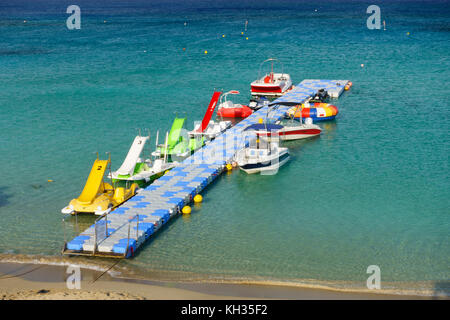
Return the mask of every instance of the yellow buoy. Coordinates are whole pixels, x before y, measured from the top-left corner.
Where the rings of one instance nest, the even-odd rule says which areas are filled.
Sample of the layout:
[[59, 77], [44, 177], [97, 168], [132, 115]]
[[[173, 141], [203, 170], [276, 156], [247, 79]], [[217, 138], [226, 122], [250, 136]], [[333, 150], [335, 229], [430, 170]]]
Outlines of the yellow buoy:
[[247, 40], [250, 38], [246, 37], [246, 41]]
[[206, 50], [205, 49], [204, 54], [207, 54], [209, 52]]
[[234, 168], [233, 167], [229, 162], [226, 166], [226, 168], [229, 172], [230, 171]]
[[263, 119], [261, 118], [259, 118], [258, 121], [259, 124], [262, 124], [263, 123]]
[[227, 36], [224, 34], [221, 36], [224, 38]]
[[189, 206], [184, 206], [182, 210], [182, 213], [185, 214], [190, 214], [191, 212], [191, 207]]
[[245, 34], [243, 33], [245, 32], [241, 32], [241, 35]]
[[202, 201], [203, 199], [201, 195], [199, 194], [198, 194], [194, 196], [194, 202], [197, 203], [203, 202]]
[[405, 33], [408, 35], [410, 35], [410, 32]]

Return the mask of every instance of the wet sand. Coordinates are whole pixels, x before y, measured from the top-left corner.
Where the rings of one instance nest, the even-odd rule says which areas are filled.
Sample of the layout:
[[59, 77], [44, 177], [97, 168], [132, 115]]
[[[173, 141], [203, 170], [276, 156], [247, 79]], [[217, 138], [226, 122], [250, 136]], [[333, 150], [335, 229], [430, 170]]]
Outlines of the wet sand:
[[0, 263], [0, 298], [6, 300], [23, 299], [68, 300], [102, 300], [106, 299], [125, 300], [129, 299], [136, 300], [144, 299], [161, 300], [205, 299], [205, 300], [238, 299], [341, 299], [347, 300], [362, 299], [431, 299], [432, 297], [381, 294], [373, 293], [358, 293], [284, 286], [249, 284], [206, 283], [192, 282], [167, 282], [113, 277], [105, 272], [81, 268], [82, 277], [79, 289], [67, 289], [66, 280], [69, 275], [66, 266], [57, 266], [41, 264]]

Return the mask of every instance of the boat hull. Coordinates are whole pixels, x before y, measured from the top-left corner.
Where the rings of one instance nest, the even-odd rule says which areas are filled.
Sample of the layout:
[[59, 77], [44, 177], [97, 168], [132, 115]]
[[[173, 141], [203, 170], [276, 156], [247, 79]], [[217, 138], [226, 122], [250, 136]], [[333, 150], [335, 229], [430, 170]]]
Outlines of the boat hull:
[[290, 87], [283, 89], [281, 87], [277, 86], [264, 87], [259, 85], [257, 86], [253, 86], [252, 84], [251, 89], [251, 94], [254, 96], [278, 97], [282, 96]]
[[226, 108], [224, 107], [219, 109], [217, 113], [218, 116], [224, 118], [245, 118], [252, 114], [253, 110], [247, 106], [241, 106], [243, 107], [230, 108]]
[[286, 151], [280, 155], [277, 159], [277, 161], [270, 160], [253, 163], [247, 163], [243, 164], [243, 163], [238, 164], [240, 169], [248, 174], [252, 174], [260, 172], [267, 172], [276, 171], [290, 159], [290, 156], [288, 151]]
[[197, 125], [192, 131], [188, 132], [189, 136], [195, 138], [199, 138], [204, 137], [208, 140], [210, 140], [214, 139], [221, 134], [226, 130], [232, 126], [232, 122], [230, 121], [222, 121], [218, 122], [210, 121], [210, 122], [206, 128], [202, 131], [200, 131], [200, 126]]
[[254, 96], [261, 96], [278, 97], [282, 95], [287, 91], [292, 88], [292, 82], [289, 75], [287, 74], [272, 73], [271, 75], [267, 75], [260, 79], [256, 80], [251, 83], [251, 94]]
[[81, 201], [77, 198], [72, 200], [67, 207], [65, 207], [60, 211], [64, 214], [70, 213], [71, 214], [85, 213], [90, 214], [101, 215], [108, 212], [112, 210], [135, 195], [138, 188], [137, 184], [133, 183], [129, 189], [121, 188], [119, 189], [123, 189], [122, 195], [117, 195], [112, 192], [112, 188], [113, 187], [109, 186], [111, 189], [102, 193], [90, 202], [85, 202]]
[[321, 131], [320, 129], [312, 128], [304, 129], [306, 128], [295, 129], [297, 128], [285, 128], [281, 130], [280, 130], [279, 134], [280, 140], [295, 140], [309, 138], [311, 137], [320, 135]]
[[131, 178], [123, 178], [117, 177], [112, 179], [112, 181], [116, 186], [120, 186], [125, 185], [130, 183], [134, 183], [138, 184], [139, 188], [141, 188], [145, 187], [149, 184], [163, 175], [164, 175], [164, 172], [160, 172], [158, 173], [157, 173], [147, 177], [137, 178], [129, 177]]
[[280, 86], [274, 85], [267, 86], [257, 85], [252, 85], [251, 88], [251, 92], [254, 93], [271, 93], [278, 94], [282, 93], [282, 89]]
[[322, 131], [320, 127], [316, 125], [301, 124], [297, 126], [286, 126], [281, 129], [274, 132], [272, 131], [258, 131], [256, 134], [260, 137], [270, 140], [273, 135], [275, 139], [278, 138], [281, 140], [294, 140], [303, 139], [315, 136], [320, 135], [321, 131]]

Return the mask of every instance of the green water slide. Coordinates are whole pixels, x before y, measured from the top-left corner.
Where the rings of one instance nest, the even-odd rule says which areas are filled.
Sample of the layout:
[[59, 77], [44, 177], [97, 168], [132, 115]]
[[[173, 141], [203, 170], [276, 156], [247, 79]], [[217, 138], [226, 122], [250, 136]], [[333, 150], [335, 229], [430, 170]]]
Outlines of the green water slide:
[[[186, 117], [182, 118], [176, 117], [173, 122], [171, 129], [168, 135], [167, 152], [168, 157], [169, 155], [169, 161], [173, 161], [172, 156], [179, 156], [186, 153], [191, 154], [196, 150], [204, 145], [204, 138], [189, 138], [182, 134], [182, 130], [186, 121]], [[164, 155], [166, 153], [165, 146], [160, 146], [161, 155]]]
[[178, 143], [182, 141], [181, 131], [183, 127], [187, 117], [181, 118], [176, 117], [173, 122], [171, 129], [168, 136], [168, 146], [169, 150], [174, 148]]
[[[180, 118], [176, 117], [173, 122], [167, 140], [167, 151], [165, 145], [160, 146], [161, 155], [167, 154], [170, 155], [179, 153], [185, 150], [187, 145], [185, 139], [182, 134], [182, 130], [186, 121], [186, 117]], [[169, 159], [170, 162], [170, 157]]]

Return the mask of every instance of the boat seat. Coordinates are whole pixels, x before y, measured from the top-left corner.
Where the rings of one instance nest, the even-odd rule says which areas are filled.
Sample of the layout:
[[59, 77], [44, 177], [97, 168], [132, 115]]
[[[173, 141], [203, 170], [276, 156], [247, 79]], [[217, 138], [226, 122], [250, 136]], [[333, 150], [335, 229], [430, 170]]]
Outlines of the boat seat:
[[153, 167], [156, 172], [158, 172], [162, 170], [163, 160], [161, 159], [156, 159], [154, 162]]
[[233, 108], [234, 106], [233, 102], [229, 100], [224, 102], [218, 107], [223, 108]]

